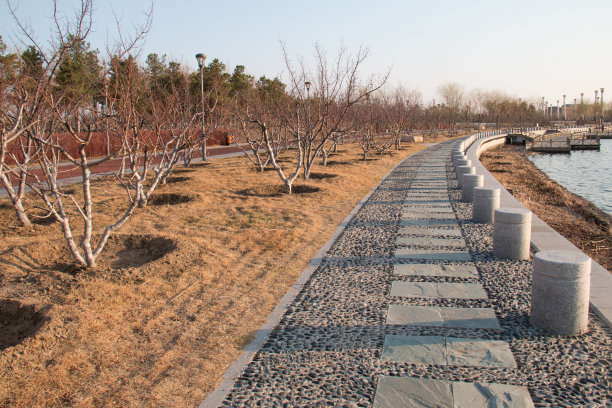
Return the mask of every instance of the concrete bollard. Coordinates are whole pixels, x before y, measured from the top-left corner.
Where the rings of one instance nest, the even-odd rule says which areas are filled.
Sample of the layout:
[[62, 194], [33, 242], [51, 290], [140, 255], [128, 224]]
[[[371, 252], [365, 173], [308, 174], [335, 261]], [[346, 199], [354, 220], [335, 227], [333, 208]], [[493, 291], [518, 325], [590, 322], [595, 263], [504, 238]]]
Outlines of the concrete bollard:
[[453, 162], [458, 159], [463, 158], [467, 159], [467, 158], [464, 153], [460, 152], [453, 152], [452, 154]]
[[451, 157], [453, 165], [457, 162], [456, 161], [461, 159], [463, 160], [467, 160], [467, 156], [461, 153], [453, 153], [453, 155]]
[[457, 180], [458, 184], [458, 188], [462, 188], [463, 178], [464, 174], [475, 174], [475, 167], [468, 165], [464, 166], [458, 166], [456, 172]]
[[552, 334], [563, 335], [578, 335], [587, 332], [590, 289], [591, 258], [579, 251], [571, 251], [551, 250], [539, 252], [533, 257], [533, 274], [531, 296], [531, 324]]
[[471, 165], [471, 160], [467, 159], [457, 159], [455, 163], [455, 169], [460, 166], [467, 166]]
[[473, 190], [475, 187], [479, 187], [483, 186], [484, 180], [484, 176], [480, 174], [463, 174], [462, 183], [462, 201], [468, 203], [473, 201]]
[[500, 189], [498, 188], [475, 187], [473, 190], [473, 213], [472, 220], [477, 223], [493, 223], [495, 210], [499, 208], [500, 204]]
[[532, 212], [523, 208], [500, 208], [495, 210], [494, 217], [493, 251], [495, 256], [502, 259], [524, 260], [529, 259], [530, 251], [531, 226]]

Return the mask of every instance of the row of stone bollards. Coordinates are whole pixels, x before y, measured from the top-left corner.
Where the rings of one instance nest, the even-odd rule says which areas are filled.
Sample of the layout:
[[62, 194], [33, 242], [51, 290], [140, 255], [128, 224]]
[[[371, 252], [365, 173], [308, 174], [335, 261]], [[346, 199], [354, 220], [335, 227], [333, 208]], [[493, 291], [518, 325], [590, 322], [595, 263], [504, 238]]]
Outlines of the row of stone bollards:
[[[531, 324], [550, 333], [561, 335], [578, 335], [586, 332], [588, 324], [591, 259], [580, 251], [569, 252], [565, 251], [551, 250], [538, 252], [534, 255], [531, 300]], [[452, 160], [456, 170], [458, 185], [462, 191], [462, 202], [473, 202], [473, 213], [472, 220], [477, 223], [492, 223], [494, 227], [493, 242], [493, 254], [500, 259], [527, 260], [530, 256], [532, 212], [523, 208], [500, 208], [500, 188], [483, 187], [484, 175], [475, 174], [475, 167], [471, 166], [471, 162], [463, 153], [461, 146], [452, 151]]]

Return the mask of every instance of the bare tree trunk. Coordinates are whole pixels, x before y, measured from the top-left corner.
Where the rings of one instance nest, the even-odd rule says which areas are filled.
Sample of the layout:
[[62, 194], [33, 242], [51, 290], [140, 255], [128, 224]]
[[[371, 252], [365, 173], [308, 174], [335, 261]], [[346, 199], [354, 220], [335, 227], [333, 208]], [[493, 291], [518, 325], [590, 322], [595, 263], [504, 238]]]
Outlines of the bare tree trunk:
[[21, 225], [25, 227], [31, 227], [32, 224], [23, 206], [22, 198], [24, 189], [19, 188], [16, 192], [10, 180], [3, 171], [0, 175], [0, 180], [4, 186], [11, 201], [12, 206]]

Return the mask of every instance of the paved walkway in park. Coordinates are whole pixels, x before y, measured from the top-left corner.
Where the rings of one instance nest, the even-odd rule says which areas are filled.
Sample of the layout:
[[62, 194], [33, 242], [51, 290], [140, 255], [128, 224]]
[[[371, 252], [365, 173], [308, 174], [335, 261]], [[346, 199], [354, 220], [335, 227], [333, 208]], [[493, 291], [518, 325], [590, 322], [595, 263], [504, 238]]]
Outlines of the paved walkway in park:
[[462, 203], [450, 162], [451, 142], [445, 142], [414, 155], [395, 168], [361, 206], [324, 256], [296, 297], [287, 307], [279, 322], [245, 368], [204, 402], [201, 406], [324, 407], [466, 407], [611, 406], [611, 363], [612, 337], [610, 331], [594, 314], [590, 315], [589, 334], [577, 337], [547, 337], [529, 325], [529, 295], [532, 266], [530, 261], [497, 260], [492, 254], [492, 226], [471, 223], [471, 204]]

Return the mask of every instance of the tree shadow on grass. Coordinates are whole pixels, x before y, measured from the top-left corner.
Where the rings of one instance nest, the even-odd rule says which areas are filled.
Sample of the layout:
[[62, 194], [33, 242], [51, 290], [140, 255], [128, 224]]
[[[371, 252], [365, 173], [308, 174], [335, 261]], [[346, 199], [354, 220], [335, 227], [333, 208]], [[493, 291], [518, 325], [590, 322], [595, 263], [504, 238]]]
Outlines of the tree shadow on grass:
[[150, 204], [158, 206], [167, 205], [175, 205], [184, 203], [189, 202], [194, 200], [194, 197], [187, 195], [178, 194], [172, 193], [163, 193], [161, 194], [156, 194], [151, 197], [149, 201]]
[[46, 314], [49, 308], [40, 309], [33, 305], [23, 304], [14, 300], [0, 299], [0, 351], [19, 344], [24, 340], [35, 335], [49, 319]]
[[177, 249], [177, 244], [175, 240], [151, 235], [120, 235], [111, 238], [116, 241], [117, 251], [111, 264], [112, 268], [117, 269], [135, 267], [139, 267], [148, 263], [156, 260]]
[[310, 179], [315, 180], [331, 179], [332, 178], [338, 177], [338, 174], [330, 173], [311, 173], [310, 175]]
[[[253, 187], [236, 191], [236, 194], [242, 196], [265, 197], [280, 197], [286, 194], [283, 185], [268, 185], [262, 186]], [[313, 193], [320, 191], [320, 188], [306, 185], [294, 185], [292, 188], [292, 195], [308, 194]]]
[[191, 162], [188, 168], [197, 168], [204, 167], [210, 165], [210, 161], [200, 161], [196, 162]]
[[351, 160], [330, 160], [327, 162], [327, 166], [350, 165], [355, 163]]
[[170, 184], [179, 183], [191, 180], [191, 177], [179, 176], [177, 177], [168, 177], [166, 180], [166, 184]]
[[172, 171], [172, 174], [187, 174], [196, 171], [196, 169], [192, 168], [180, 168], [182, 169], [177, 169]]

